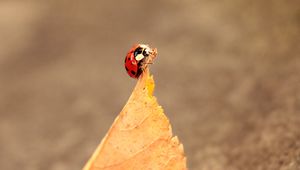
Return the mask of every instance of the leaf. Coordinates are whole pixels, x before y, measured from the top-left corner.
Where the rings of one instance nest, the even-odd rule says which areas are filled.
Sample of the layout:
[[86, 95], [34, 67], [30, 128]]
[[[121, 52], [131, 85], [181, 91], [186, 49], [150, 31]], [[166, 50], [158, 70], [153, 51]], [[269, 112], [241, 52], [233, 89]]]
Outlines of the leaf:
[[163, 170], [182, 170], [186, 169], [186, 159], [183, 152], [183, 145], [180, 144], [177, 137], [172, 137], [172, 131], [168, 119], [163, 112], [162, 107], [158, 105], [156, 98], [153, 96], [154, 84], [153, 76], [149, 76], [149, 71], [147, 68], [144, 73], [138, 81], [136, 86], [127, 103], [119, 115], [115, 120], [110, 129], [86, 165], [83, 170], [142, 170], [146, 169]]

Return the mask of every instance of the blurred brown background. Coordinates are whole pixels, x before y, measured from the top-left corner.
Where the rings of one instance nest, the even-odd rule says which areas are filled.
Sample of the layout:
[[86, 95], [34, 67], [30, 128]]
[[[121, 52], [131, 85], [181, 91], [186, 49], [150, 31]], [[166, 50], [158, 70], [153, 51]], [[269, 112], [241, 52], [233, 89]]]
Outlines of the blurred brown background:
[[300, 170], [300, 5], [298, 0], [277, 0], [269, 1], [251, 0], [239, 1], [235, 0], [225, 1], [197, 0], [187, 1], [159, 0], [147, 1], [130, 0], [126, 1], [68, 1], [64, 0], [42, 1], [28, 1], [0, 0], [0, 153], [0, 170], [73, 170], [82, 168], [126, 102], [136, 82], [126, 74], [123, 64], [125, 54], [134, 43], [146, 43], [158, 48], [159, 54], [155, 64], [150, 67], [157, 83], [155, 94], [171, 121], [174, 133], [183, 142], [190, 170]]

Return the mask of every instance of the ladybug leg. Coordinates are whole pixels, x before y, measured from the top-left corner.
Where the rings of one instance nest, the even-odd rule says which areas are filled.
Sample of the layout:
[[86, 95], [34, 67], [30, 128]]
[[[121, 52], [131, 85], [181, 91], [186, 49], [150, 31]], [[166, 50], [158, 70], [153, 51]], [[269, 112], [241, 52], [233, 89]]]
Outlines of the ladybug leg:
[[150, 53], [155, 57], [157, 56], [157, 49], [155, 48], [153, 49], [152, 49]]
[[147, 67], [147, 64], [145, 64], [147, 63], [143, 64], [141, 68], [143, 72]]
[[141, 66], [141, 70], [143, 71], [147, 68], [149, 64], [154, 64], [151, 62], [144, 62]]
[[154, 57], [155, 59], [157, 55], [157, 49], [155, 48], [156, 49], [152, 49], [150, 53], [150, 56], [146, 58], [145, 59], [140, 66], [141, 71], [144, 72], [149, 64], [153, 64]]

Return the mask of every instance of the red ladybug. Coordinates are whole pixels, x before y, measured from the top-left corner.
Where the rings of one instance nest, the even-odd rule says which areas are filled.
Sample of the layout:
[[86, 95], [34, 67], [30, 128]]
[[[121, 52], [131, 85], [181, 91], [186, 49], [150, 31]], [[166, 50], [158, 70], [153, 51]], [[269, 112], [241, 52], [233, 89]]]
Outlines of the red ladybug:
[[148, 64], [152, 64], [152, 60], [156, 57], [157, 51], [156, 49], [151, 49], [148, 45], [142, 44], [138, 44], [134, 46], [133, 46], [127, 54], [125, 60], [125, 68], [129, 76], [136, 79], [140, 76], [147, 66]]

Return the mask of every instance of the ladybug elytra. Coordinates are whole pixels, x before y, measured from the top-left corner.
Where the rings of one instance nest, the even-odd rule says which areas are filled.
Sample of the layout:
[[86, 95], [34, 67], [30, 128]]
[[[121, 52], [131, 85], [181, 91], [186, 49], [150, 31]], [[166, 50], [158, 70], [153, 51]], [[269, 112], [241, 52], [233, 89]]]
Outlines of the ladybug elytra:
[[143, 72], [146, 68], [148, 64], [152, 64], [152, 60], [156, 57], [157, 53], [157, 50], [155, 49], [151, 49], [148, 45], [142, 44], [136, 44], [138, 45], [134, 45], [127, 54], [125, 60], [125, 68], [129, 76], [133, 78], [139, 78], [139, 77]]

